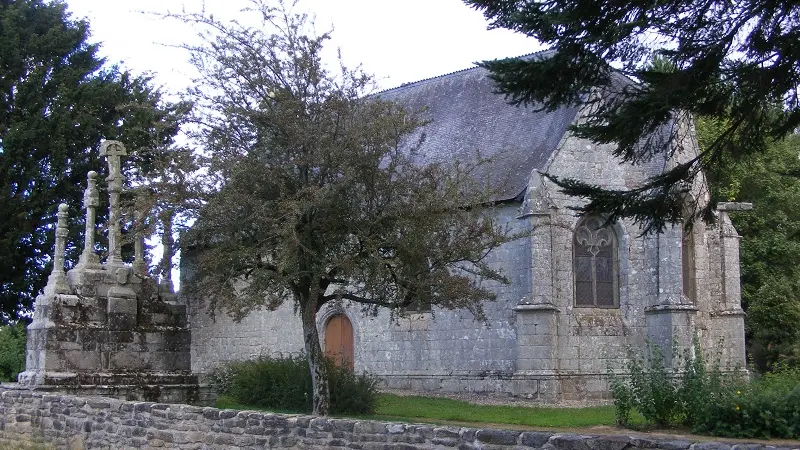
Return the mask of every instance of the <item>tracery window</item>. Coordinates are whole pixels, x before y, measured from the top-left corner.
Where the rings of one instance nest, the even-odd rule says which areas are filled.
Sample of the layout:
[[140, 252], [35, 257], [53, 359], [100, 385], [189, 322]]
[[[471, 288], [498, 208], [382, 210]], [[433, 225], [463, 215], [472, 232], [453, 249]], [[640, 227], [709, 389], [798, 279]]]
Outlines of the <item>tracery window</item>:
[[694, 254], [694, 237], [691, 230], [684, 232], [682, 242], [682, 272], [683, 294], [685, 298], [690, 304], [694, 304], [696, 300], [696, 268]]
[[594, 307], [613, 308], [619, 306], [618, 245], [617, 237], [612, 227], [606, 224], [606, 220], [598, 216], [589, 216], [581, 219], [578, 223], [574, 234], [573, 245], [573, 266], [575, 293], [575, 307]]

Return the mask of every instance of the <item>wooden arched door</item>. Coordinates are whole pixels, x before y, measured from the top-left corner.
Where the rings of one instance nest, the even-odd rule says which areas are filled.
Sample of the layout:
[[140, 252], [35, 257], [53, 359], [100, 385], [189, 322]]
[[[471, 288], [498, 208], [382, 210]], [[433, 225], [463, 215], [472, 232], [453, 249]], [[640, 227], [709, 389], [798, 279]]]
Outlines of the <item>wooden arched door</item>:
[[345, 366], [353, 370], [354, 356], [353, 333], [352, 325], [347, 316], [343, 314], [339, 314], [332, 317], [327, 323], [325, 329], [325, 351], [328, 356], [334, 359], [335, 363], [340, 366]]

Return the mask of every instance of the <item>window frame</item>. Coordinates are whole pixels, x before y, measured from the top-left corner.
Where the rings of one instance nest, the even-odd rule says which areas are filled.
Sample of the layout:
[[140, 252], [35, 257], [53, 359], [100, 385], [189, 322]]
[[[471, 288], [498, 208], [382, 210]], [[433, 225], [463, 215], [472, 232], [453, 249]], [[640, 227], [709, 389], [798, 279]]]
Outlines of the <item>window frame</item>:
[[681, 244], [681, 270], [682, 296], [685, 303], [693, 305], [697, 304], [698, 289], [697, 286], [697, 270], [695, 237], [694, 232], [695, 228], [693, 227], [689, 230], [683, 230]]
[[[571, 264], [572, 268], [573, 294], [572, 305], [576, 308], [620, 309], [620, 263], [619, 259], [620, 251], [620, 240], [615, 223], [607, 223], [607, 219], [597, 215], [589, 215], [580, 217], [571, 236], [572, 248], [572, 257]], [[588, 247], [598, 246], [597, 254], [588, 249], [593, 259], [597, 257], [600, 247], [610, 247], [611, 273], [611, 285], [613, 300], [612, 304], [598, 304], [596, 268], [595, 261], [592, 261], [592, 304], [578, 302], [578, 267], [580, 255], [578, 254], [579, 246]], [[591, 221], [602, 225], [593, 230], [586, 224]], [[588, 245], [579, 241], [591, 241]]]

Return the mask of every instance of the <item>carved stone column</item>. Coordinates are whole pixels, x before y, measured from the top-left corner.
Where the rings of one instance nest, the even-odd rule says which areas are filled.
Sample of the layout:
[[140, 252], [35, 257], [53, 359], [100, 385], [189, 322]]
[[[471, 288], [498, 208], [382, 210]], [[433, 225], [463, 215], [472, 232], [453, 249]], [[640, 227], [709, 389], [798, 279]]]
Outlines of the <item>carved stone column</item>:
[[752, 203], [739, 203], [727, 202], [718, 204], [719, 247], [720, 301], [712, 307], [711, 316], [714, 324], [712, 328], [717, 333], [712, 337], [714, 346], [720, 346], [721, 355], [725, 364], [730, 364], [732, 368], [737, 367], [744, 368], [746, 364], [745, 350], [744, 321], [745, 314], [741, 307], [740, 262], [739, 248], [741, 236], [736, 231], [728, 215], [730, 211], [741, 211], [752, 210]]
[[108, 184], [109, 198], [108, 243], [108, 258], [106, 262], [109, 266], [121, 266], [123, 263], [121, 255], [121, 242], [120, 221], [121, 217], [119, 203], [120, 195], [125, 178], [121, 173], [121, 156], [128, 155], [123, 144], [117, 141], [106, 140], [101, 145], [101, 155], [106, 157], [109, 169], [109, 174], [106, 179]]
[[58, 206], [56, 233], [55, 248], [53, 259], [53, 268], [45, 288], [45, 294], [61, 294], [69, 292], [69, 287], [64, 269], [66, 240], [68, 233], [67, 223], [68, 215], [68, 205], [63, 203]]
[[113, 330], [127, 330], [133, 328], [137, 322], [137, 296], [131, 285], [138, 280], [131, 279], [131, 269], [125, 266], [121, 258], [120, 208], [119, 203], [124, 177], [121, 173], [121, 157], [127, 154], [126, 150], [123, 144], [117, 141], [104, 141], [101, 145], [101, 155], [107, 157], [109, 169], [109, 174], [107, 178], [109, 197], [109, 213], [108, 238], [109, 242], [108, 257], [106, 263], [107, 279], [111, 285], [108, 289], [107, 294], [108, 300], [107, 305], [108, 327]]
[[143, 196], [139, 195], [136, 200], [135, 211], [135, 216], [134, 231], [135, 235], [134, 239], [135, 257], [133, 265], [134, 272], [143, 276], [147, 274], [147, 265], [144, 258], [144, 238], [143, 233], [145, 214], [145, 202]]
[[96, 209], [99, 204], [99, 195], [96, 185], [97, 172], [91, 170], [87, 175], [87, 187], [84, 192], [83, 207], [85, 210], [85, 235], [84, 248], [79, 260], [79, 265], [86, 266], [95, 266], [99, 265], [99, 257], [94, 253], [95, 237], [96, 215]]

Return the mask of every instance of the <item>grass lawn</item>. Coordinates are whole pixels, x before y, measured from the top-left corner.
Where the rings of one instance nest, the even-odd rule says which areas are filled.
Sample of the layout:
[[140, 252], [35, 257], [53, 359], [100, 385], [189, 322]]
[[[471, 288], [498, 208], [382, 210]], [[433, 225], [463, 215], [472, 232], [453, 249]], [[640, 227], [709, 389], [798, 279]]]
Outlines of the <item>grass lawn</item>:
[[[380, 394], [376, 414], [362, 417], [366, 419], [440, 423], [451, 422], [478, 424], [502, 424], [554, 428], [575, 428], [595, 426], [614, 426], [615, 422], [613, 405], [579, 408], [531, 407], [492, 405], [477, 405], [462, 401], [444, 398], [435, 398], [416, 396], [401, 396], [389, 394]], [[230, 397], [220, 396], [217, 402], [217, 407], [227, 409], [261, 409], [235, 403]], [[275, 411], [287, 413], [291, 411]]]

